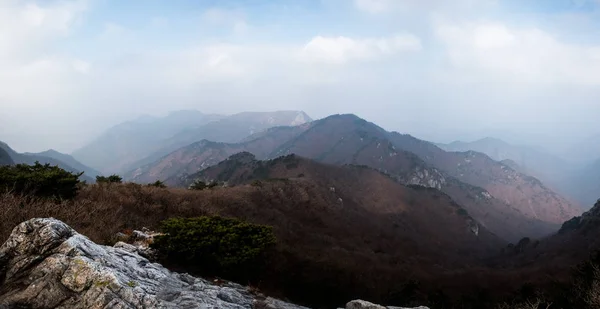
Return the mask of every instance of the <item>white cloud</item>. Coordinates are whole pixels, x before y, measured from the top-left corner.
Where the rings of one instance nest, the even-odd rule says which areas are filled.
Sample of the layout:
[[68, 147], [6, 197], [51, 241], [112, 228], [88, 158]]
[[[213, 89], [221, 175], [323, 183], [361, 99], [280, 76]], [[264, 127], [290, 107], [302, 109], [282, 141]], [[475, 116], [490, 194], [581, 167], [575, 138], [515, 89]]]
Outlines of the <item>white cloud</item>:
[[497, 5], [500, 0], [454, 0], [450, 1], [446, 0], [354, 0], [354, 7], [360, 11], [370, 14], [379, 15], [393, 13], [399, 13], [413, 15], [421, 15], [422, 14], [426, 16], [432, 14], [454, 12], [460, 12], [464, 14], [477, 10]]
[[84, 74], [86, 74], [90, 72], [91, 65], [87, 62], [79, 59], [76, 59], [72, 61], [72, 63], [73, 69], [78, 72]]
[[304, 60], [312, 62], [321, 62], [335, 64], [343, 64], [355, 60], [371, 60], [386, 56], [408, 51], [418, 51], [422, 48], [421, 43], [419, 38], [413, 35], [406, 34], [385, 38], [365, 38], [355, 39], [343, 36], [335, 37], [328, 37], [318, 36], [309, 41], [304, 47], [302, 54]]
[[86, 1], [74, 1], [53, 3], [53, 5], [44, 6], [40, 6], [34, 3], [23, 4], [19, 1], [15, 2], [11, 1], [3, 4], [0, 8], [0, 65], [6, 65], [18, 63], [41, 53], [40, 46], [53, 38], [65, 36], [68, 32], [70, 26], [77, 22], [78, 15], [86, 9]]
[[231, 28], [235, 34], [245, 34], [249, 30], [249, 26], [246, 20], [245, 14], [241, 11], [237, 10], [233, 10], [214, 7], [206, 10], [202, 15], [202, 20], [208, 24], [212, 26], [222, 27], [226, 26]]
[[465, 22], [461, 23], [441, 23], [437, 25], [435, 31], [437, 36], [443, 43], [450, 63], [457, 74], [467, 73], [473, 80], [487, 77], [515, 82], [538, 83], [560, 83], [580, 85], [600, 85], [600, 45], [587, 45], [564, 42], [549, 33], [537, 28], [524, 28], [512, 27], [499, 22]]
[[370, 13], [375, 14], [385, 12], [389, 10], [393, 7], [393, 0], [355, 0], [354, 2], [356, 7], [360, 10]]
[[[21, 150], [73, 149], [109, 125], [135, 117], [140, 113], [157, 114], [176, 109], [195, 108], [205, 112], [232, 113], [244, 110], [303, 109], [316, 118], [327, 114], [353, 112], [388, 127], [411, 133], [427, 132], [453, 138], [456, 131], [475, 132], [487, 125], [518, 130], [525, 128], [551, 131], [554, 126], [547, 123], [570, 117], [579, 121], [587, 115], [592, 124], [599, 94], [600, 46], [565, 41], [564, 37], [542, 26], [523, 26], [496, 14], [494, 21], [486, 21], [486, 9], [494, 10], [495, 0], [358, 0], [354, 1], [330, 0], [327, 12], [287, 5], [282, 16], [273, 7], [254, 24], [252, 10], [216, 8], [183, 19], [169, 11], [138, 13], [147, 22], [130, 23], [115, 16], [97, 15], [89, 19], [81, 19], [86, 10], [86, 1], [12, 1], [0, 0], [0, 137]], [[91, 21], [84, 35], [71, 36], [82, 22]], [[592, 23], [577, 26], [588, 30]], [[356, 14], [355, 8], [367, 14]], [[589, 30], [589, 38], [597, 35]]]

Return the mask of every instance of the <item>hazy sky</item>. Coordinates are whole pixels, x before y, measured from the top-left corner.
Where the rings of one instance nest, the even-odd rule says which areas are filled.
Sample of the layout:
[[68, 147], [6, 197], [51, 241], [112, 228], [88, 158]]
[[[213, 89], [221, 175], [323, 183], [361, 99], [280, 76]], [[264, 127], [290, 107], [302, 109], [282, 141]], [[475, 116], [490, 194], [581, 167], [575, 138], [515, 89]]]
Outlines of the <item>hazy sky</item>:
[[387, 128], [438, 141], [479, 138], [490, 134], [516, 143], [534, 139], [548, 147], [600, 132], [600, 0], [276, 0], [163, 0], [38, 0], [0, 0], [0, 138], [19, 151], [38, 151], [50, 148], [68, 152], [80, 146], [111, 125], [145, 114], [161, 115], [171, 110], [192, 108], [211, 113], [233, 113], [243, 111], [301, 109], [316, 119], [335, 113], [354, 113]]

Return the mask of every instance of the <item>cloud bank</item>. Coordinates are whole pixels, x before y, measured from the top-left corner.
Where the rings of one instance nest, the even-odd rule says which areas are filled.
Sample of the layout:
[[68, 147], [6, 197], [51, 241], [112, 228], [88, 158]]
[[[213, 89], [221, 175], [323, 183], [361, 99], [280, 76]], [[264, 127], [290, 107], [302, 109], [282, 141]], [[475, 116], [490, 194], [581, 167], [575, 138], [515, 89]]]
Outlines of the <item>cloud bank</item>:
[[21, 151], [38, 151], [50, 148], [68, 152], [80, 146], [110, 126], [143, 114], [160, 115], [172, 110], [193, 108], [209, 113], [232, 113], [250, 110], [302, 109], [316, 119], [334, 113], [354, 113], [391, 129], [442, 142], [493, 135], [515, 142], [530, 142], [553, 148], [565, 147], [573, 140], [600, 132], [595, 115], [600, 114], [600, 34], [597, 30], [597, 3], [593, 1], [532, 2], [459, 0], [449, 5], [447, 1], [336, 0], [306, 1], [255, 1], [251, 6], [242, 1], [223, 1], [221, 6], [208, 6], [199, 2], [167, 6], [154, 3], [143, 6], [111, 0], [66, 0], [38, 1], [0, 0], [0, 138]]

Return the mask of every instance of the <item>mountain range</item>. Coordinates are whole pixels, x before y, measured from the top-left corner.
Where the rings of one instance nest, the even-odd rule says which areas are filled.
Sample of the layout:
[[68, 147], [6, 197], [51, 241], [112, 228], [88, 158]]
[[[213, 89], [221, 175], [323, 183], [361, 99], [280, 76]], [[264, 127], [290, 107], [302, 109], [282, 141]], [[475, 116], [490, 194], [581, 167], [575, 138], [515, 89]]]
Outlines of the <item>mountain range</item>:
[[561, 179], [573, 172], [572, 168], [568, 161], [550, 153], [534, 147], [519, 145], [513, 145], [498, 139], [488, 137], [471, 142], [456, 141], [449, 144], [436, 144], [441, 148], [447, 151], [456, 152], [474, 151], [486, 154], [491, 158], [498, 161], [510, 160], [517, 164], [519, 170], [540, 179], [547, 184], [556, 187], [562, 187]]
[[[241, 113], [229, 116], [209, 115], [194, 111], [178, 111], [161, 118], [145, 117], [115, 126], [93, 142], [70, 155], [51, 150], [38, 153], [18, 153], [0, 142], [0, 164], [31, 163], [38, 161], [62, 167], [73, 172], [84, 171], [84, 177], [117, 173], [130, 183], [112, 186], [84, 186], [71, 205], [85, 205], [104, 217], [101, 222], [84, 207], [57, 208], [50, 214], [74, 219], [72, 223], [103, 241], [133, 224], [156, 227], [165, 218], [220, 215], [272, 226], [279, 241], [273, 262], [265, 272], [267, 282], [261, 287], [308, 303], [334, 305], [350, 294], [364, 293], [382, 300], [395, 299], [388, 293], [404, 292], [414, 278], [421, 283], [420, 291], [434, 298], [440, 289], [456, 296], [463, 292], [492, 290], [496, 296], [518, 289], [513, 283], [543, 282], [548, 275], [566, 279], [570, 266], [585, 259], [590, 250], [599, 247], [600, 202], [585, 213], [573, 197], [586, 195], [589, 200], [600, 198], [600, 160], [584, 169], [578, 169], [568, 161], [535, 147], [516, 146], [491, 137], [476, 141], [437, 144], [406, 134], [391, 132], [353, 114], [338, 114], [315, 120], [300, 111]], [[11, 208], [11, 222], [22, 217], [19, 197], [0, 195]], [[162, 181], [170, 188], [142, 185]], [[36, 206], [28, 210], [37, 215], [42, 209]], [[199, 181], [216, 184], [203, 189]], [[402, 277], [402, 285], [392, 283]], [[104, 231], [99, 225], [111, 226]]]
[[[139, 183], [149, 183], [161, 180], [172, 186], [187, 186], [198, 177], [197, 173], [241, 152], [251, 153], [259, 160], [270, 160], [292, 154], [324, 164], [365, 166], [377, 170], [403, 185], [416, 185], [441, 191], [463, 207], [483, 227], [507, 241], [516, 241], [523, 237], [542, 237], [556, 231], [563, 222], [581, 214], [582, 210], [577, 203], [561, 195], [565, 186], [560, 186], [559, 175], [568, 174], [568, 165], [558, 158], [533, 147], [511, 145], [490, 137], [472, 143], [456, 142], [444, 145], [421, 140], [410, 135], [387, 131], [375, 124], [351, 114], [338, 114], [314, 121], [302, 111], [244, 112], [229, 116], [206, 114], [196, 111], [175, 111], [164, 117], [142, 117], [113, 127], [89, 144], [76, 151], [70, 156], [51, 150], [41, 153], [19, 154], [4, 146], [14, 163], [31, 163], [36, 160], [62, 166], [71, 171], [85, 171], [85, 176], [118, 173], [127, 180]], [[593, 190], [587, 190], [590, 196], [594, 195]], [[595, 181], [591, 172], [590, 182]]]
[[72, 153], [73, 157], [107, 174], [124, 173], [156, 160], [165, 155], [179, 148], [204, 139], [221, 142], [237, 142], [254, 133], [276, 126], [301, 124], [312, 120], [304, 112], [296, 111], [254, 112], [245, 112], [227, 116], [222, 115], [206, 114], [196, 111], [175, 111], [162, 118], [146, 117], [114, 126], [90, 143]]
[[[468, 212], [447, 195], [436, 189], [419, 186], [405, 186], [380, 171], [366, 166], [326, 164], [292, 154], [267, 161], [259, 161], [252, 153], [242, 152], [234, 155], [216, 165], [207, 168], [197, 174], [200, 178], [227, 182], [229, 186], [234, 186], [248, 184], [259, 187], [272, 182], [286, 181], [293, 184], [315, 186], [323, 190], [321, 195], [330, 198], [329, 207], [345, 212], [352, 212], [356, 209], [365, 209], [372, 213], [386, 216], [397, 223], [391, 225], [403, 229], [397, 236], [406, 238], [402, 242], [412, 248], [408, 250], [426, 250], [422, 256], [442, 258], [441, 252], [463, 254], [479, 258], [497, 253], [496, 249], [505, 242], [479, 224]], [[299, 198], [308, 200], [318, 197], [309, 194]], [[365, 221], [372, 216], [363, 215]], [[456, 256], [452, 260], [458, 261]]]
[[77, 174], [81, 172], [85, 173], [79, 178], [90, 183], [95, 182], [95, 176], [101, 175], [97, 171], [81, 163], [68, 155], [60, 153], [54, 150], [50, 150], [38, 153], [18, 153], [7, 144], [3, 142], [0, 142], [0, 165], [4, 160], [4, 164], [26, 164], [33, 165], [36, 161], [42, 164], [48, 164], [58, 166], [66, 170]]
[[400, 183], [435, 188], [447, 194], [466, 209], [472, 216], [491, 231], [506, 240], [515, 241], [524, 236], [539, 237], [546, 235], [557, 229], [561, 223], [581, 213], [579, 208], [545, 186], [538, 180], [515, 170], [482, 154], [474, 152], [457, 153], [444, 151], [433, 144], [407, 135], [386, 131], [378, 126], [354, 115], [335, 115], [295, 127], [275, 127], [251, 136], [238, 143], [220, 143], [204, 140], [181, 148], [151, 163], [125, 174], [125, 178], [136, 182], [145, 183], [162, 180], [173, 186], [186, 186], [196, 177], [194, 173], [219, 163], [234, 154], [245, 151], [253, 154], [259, 159], [271, 159], [292, 154], [329, 164], [340, 165], [350, 164], [367, 166], [379, 170]]
[[568, 153], [559, 156], [535, 147], [510, 144], [498, 139], [488, 137], [472, 142], [455, 141], [449, 144], [436, 144], [441, 148], [447, 151], [474, 151], [483, 153], [508, 166], [523, 173], [531, 175], [539, 179], [544, 183], [570, 200], [587, 208], [595, 203], [598, 198], [597, 194], [600, 190], [600, 177], [595, 176], [600, 173], [600, 152], [595, 145], [594, 138], [575, 147]]

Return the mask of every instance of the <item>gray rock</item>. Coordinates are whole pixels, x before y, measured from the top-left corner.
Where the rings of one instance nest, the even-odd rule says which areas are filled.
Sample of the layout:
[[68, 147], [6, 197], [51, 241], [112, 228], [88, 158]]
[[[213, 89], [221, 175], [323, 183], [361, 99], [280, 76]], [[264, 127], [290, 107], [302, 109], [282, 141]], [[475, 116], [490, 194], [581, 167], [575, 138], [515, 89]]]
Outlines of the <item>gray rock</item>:
[[217, 286], [205, 280], [184, 274], [172, 273], [160, 265], [149, 261], [136, 253], [138, 249], [134, 246], [119, 242], [115, 247], [100, 246], [75, 231], [61, 221], [54, 219], [32, 219], [16, 226], [10, 237], [0, 248], [0, 308], [60, 308], [64, 309], [105, 308], [206, 308], [241, 309], [261, 308], [282, 309], [301, 309], [305, 308], [270, 298], [260, 297], [251, 293], [248, 289], [238, 284], [226, 283]]
[[131, 240], [136, 241], [146, 241], [152, 237], [146, 233], [142, 232], [143, 231], [134, 230], [132, 233], [131, 237], [130, 235]]
[[347, 303], [346, 308], [347, 309], [386, 309], [385, 307], [361, 300], [354, 300]]
[[348, 302], [346, 305], [346, 309], [429, 309], [428, 307], [420, 306], [421, 307], [412, 308], [398, 307], [394, 307], [390, 306], [386, 307], [368, 302], [363, 300], [355, 300]]

